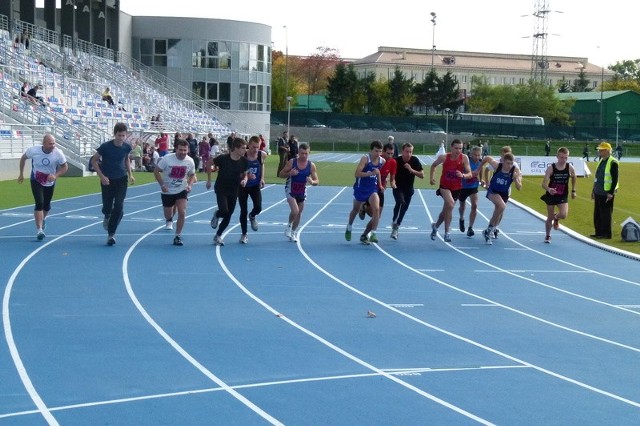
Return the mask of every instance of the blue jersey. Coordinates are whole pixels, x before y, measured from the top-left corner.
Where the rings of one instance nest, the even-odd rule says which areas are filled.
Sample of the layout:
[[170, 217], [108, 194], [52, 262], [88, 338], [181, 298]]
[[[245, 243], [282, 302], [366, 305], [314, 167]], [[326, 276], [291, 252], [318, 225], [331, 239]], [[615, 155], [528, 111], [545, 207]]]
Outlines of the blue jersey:
[[245, 187], [252, 187], [260, 184], [262, 173], [263, 166], [262, 159], [262, 151], [258, 151], [258, 155], [255, 160], [251, 160], [247, 159], [248, 161], [248, 168], [247, 172], [254, 175], [255, 177], [247, 181]]
[[111, 140], [100, 145], [97, 150], [101, 157], [101, 162], [100, 167], [103, 174], [110, 179], [116, 179], [126, 177], [128, 173], [128, 169], [125, 162], [127, 161], [132, 148], [128, 143], [124, 143], [120, 146], [118, 146]]
[[[371, 175], [373, 176], [361, 177], [356, 178], [354, 185], [354, 189], [359, 188], [360, 191], [367, 192], [376, 192], [378, 188], [378, 175]], [[366, 173], [370, 172], [376, 169], [381, 169], [384, 163], [383, 159], [379, 159], [378, 164], [374, 164], [371, 160], [370, 154], [366, 154], [368, 161], [364, 167], [362, 171]]]
[[509, 171], [503, 171], [503, 164], [500, 162], [497, 169], [494, 173], [491, 179], [489, 186], [489, 191], [495, 193], [508, 193], [513, 179], [513, 175], [515, 168], [513, 165]]
[[[463, 178], [462, 181], [462, 188], [465, 189], [469, 189], [478, 188], [479, 184], [479, 179], [478, 181], [477, 177], [472, 177], [471, 179], [467, 179]], [[478, 169], [481, 163], [481, 160], [475, 163], [470, 159], [470, 163], [469, 161], [471, 171], [473, 172]]]
[[297, 158], [292, 159], [292, 169], [298, 169], [298, 175], [288, 177], [285, 186], [285, 193], [295, 198], [304, 198], [306, 195], [306, 187], [307, 179], [311, 174], [311, 161], [307, 161], [307, 166], [303, 169], [298, 168], [297, 162]]

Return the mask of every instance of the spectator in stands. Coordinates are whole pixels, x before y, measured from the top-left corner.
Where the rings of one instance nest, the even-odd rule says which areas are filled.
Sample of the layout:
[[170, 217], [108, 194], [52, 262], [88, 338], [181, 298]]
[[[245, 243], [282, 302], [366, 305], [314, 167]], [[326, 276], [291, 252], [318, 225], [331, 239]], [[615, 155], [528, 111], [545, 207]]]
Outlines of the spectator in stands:
[[279, 162], [277, 170], [277, 175], [278, 175], [286, 163], [288, 159], [288, 152], [289, 148], [288, 143], [288, 135], [287, 131], [283, 131], [282, 135], [277, 141], [277, 149], [279, 157]]
[[265, 139], [262, 134], [259, 134], [259, 139], [260, 141], [259, 146], [259, 150], [264, 152], [267, 153], [267, 147]]
[[43, 87], [39, 84], [37, 84], [27, 91], [28, 98], [32, 103], [37, 104], [44, 106], [46, 105], [46, 103], [43, 97], [37, 95], [37, 91]]
[[212, 145], [210, 140], [211, 149], [210, 154], [210, 158], [213, 158], [219, 155], [220, 155], [220, 146], [218, 140], [212, 137], [213, 143]]
[[153, 172], [160, 158], [159, 154], [154, 146], [149, 146], [148, 152], [143, 158], [143, 163], [145, 170], [149, 172]]
[[227, 139], [227, 151], [230, 152], [232, 151], [232, 147], [234, 139], [236, 138], [236, 134], [235, 132], [231, 132]]
[[26, 80], [22, 85], [20, 91], [20, 96], [23, 98], [27, 98], [28, 88], [28, 83]]
[[164, 156], [164, 155], [168, 154], [168, 136], [165, 132], [160, 132], [160, 134], [158, 138], [156, 138], [154, 145], [157, 150], [160, 157]]
[[[203, 136], [198, 146], [198, 153], [200, 158], [200, 162], [201, 168], [197, 171], [203, 171], [203, 167], [208, 161], [210, 157], [211, 146], [210, 145], [208, 136]], [[209, 133], [209, 137], [212, 135]]]
[[[195, 170], [199, 170], [199, 164], [200, 162], [198, 152], [199, 151], [198, 142], [193, 133], [188, 133], [186, 139], [188, 143], [188, 155], [193, 159], [195, 166]], [[176, 141], [174, 144], [175, 149], [175, 145]]]
[[107, 102], [110, 105], [115, 105], [114, 99], [109, 87], [106, 87], [102, 94], [102, 100]]
[[21, 36], [21, 42], [24, 46], [25, 49], [28, 50], [30, 45], [30, 39], [29, 34], [25, 31], [24, 30]]
[[142, 147], [139, 141], [137, 141], [133, 143], [132, 155], [132, 158], [134, 162], [135, 170], [137, 171], [141, 171], [142, 169], [142, 157], [143, 152]]
[[297, 158], [298, 154], [298, 139], [293, 135], [291, 135], [289, 139], [288, 144], [289, 149], [288, 152], [288, 160], [290, 160], [294, 158]]

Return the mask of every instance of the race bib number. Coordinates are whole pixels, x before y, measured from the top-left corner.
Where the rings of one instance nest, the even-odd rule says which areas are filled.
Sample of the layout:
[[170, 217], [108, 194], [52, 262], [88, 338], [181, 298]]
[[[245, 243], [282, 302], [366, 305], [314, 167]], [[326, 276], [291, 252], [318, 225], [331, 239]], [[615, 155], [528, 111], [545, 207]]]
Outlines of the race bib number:
[[555, 189], [557, 194], [564, 194], [566, 186], [567, 185], [563, 184], [554, 183], [550, 185], [550, 187]]
[[173, 179], [177, 179], [181, 180], [185, 178], [187, 170], [187, 166], [173, 166], [175, 167], [171, 167], [171, 169], [169, 173], [169, 177]]
[[46, 185], [48, 182], [48, 175], [47, 173], [43, 173], [39, 171], [36, 171], [35, 174], [35, 179], [38, 183], [42, 185]]
[[291, 186], [292, 190], [291, 192], [295, 194], [303, 194], [305, 191], [305, 183], [301, 182], [292, 182]]

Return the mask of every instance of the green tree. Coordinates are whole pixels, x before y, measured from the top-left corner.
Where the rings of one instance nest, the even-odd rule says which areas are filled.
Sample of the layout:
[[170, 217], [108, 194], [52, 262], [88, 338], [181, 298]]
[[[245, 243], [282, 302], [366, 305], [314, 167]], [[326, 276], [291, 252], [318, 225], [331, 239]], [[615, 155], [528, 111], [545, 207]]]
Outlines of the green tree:
[[566, 80], [564, 76], [563, 76], [561, 80], [557, 83], [557, 89], [559, 93], [567, 93], [571, 92], [571, 87], [570, 82]]
[[339, 62], [336, 66], [333, 76], [328, 79], [326, 99], [333, 112], [347, 112], [347, 106], [350, 109], [354, 107], [353, 103], [349, 105], [351, 98], [356, 95], [358, 88], [358, 79], [352, 64], [347, 65], [345, 62]]
[[640, 81], [640, 59], [636, 59], [634, 60], [625, 60], [616, 62], [616, 64], [608, 67], [611, 70], [615, 72], [614, 80], [618, 79], [623, 80], [633, 80]]
[[472, 80], [472, 94], [467, 105], [470, 112], [480, 113], [534, 116], [542, 116], [546, 122], [564, 125], [570, 124], [570, 112], [574, 101], [567, 100], [562, 101], [557, 98], [556, 91], [554, 87], [531, 81], [527, 84], [513, 85], [499, 85], [495, 86], [489, 85], [484, 77]]
[[586, 78], [586, 75], [583, 68], [581, 68], [577, 79], [573, 83], [571, 87], [571, 92], [589, 92], [592, 90], [589, 86], [590, 84], [590, 80]]
[[441, 111], [449, 107], [452, 110], [456, 110], [464, 101], [460, 96], [459, 84], [458, 83], [449, 70], [442, 78], [437, 80], [436, 105], [440, 106], [439, 110]]
[[434, 69], [431, 69], [422, 82], [415, 84], [413, 89], [415, 97], [415, 105], [426, 109], [431, 108], [435, 108], [436, 102], [436, 93], [438, 89], [439, 79]]
[[389, 94], [389, 114], [399, 116], [405, 116], [415, 101], [415, 96], [413, 93], [413, 78], [406, 78], [397, 66], [392, 77], [388, 82]]

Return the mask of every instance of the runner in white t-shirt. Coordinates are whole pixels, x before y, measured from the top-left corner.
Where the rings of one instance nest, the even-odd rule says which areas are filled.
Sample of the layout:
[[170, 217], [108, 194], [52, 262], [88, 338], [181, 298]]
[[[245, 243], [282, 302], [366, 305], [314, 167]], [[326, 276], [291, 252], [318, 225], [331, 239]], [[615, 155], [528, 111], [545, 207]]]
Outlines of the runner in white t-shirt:
[[175, 142], [175, 153], [166, 155], [161, 158], [154, 171], [155, 177], [161, 188], [161, 197], [166, 223], [165, 229], [169, 230], [173, 229], [173, 219], [174, 209], [176, 209], [178, 214], [174, 239], [173, 244], [179, 246], [183, 245], [181, 234], [185, 221], [188, 196], [193, 184], [197, 181], [195, 164], [192, 158], [188, 156], [189, 148], [189, 143], [185, 140], [180, 139]]
[[44, 229], [45, 227], [45, 220], [51, 208], [51, 200], [53, 196], [55, 183], [58, 177], [66, 173], [68, 169], [67, 161], [62, 151], [56, 148], [55, 138], [51, 134], [46, 134], [43, 139], [42, 146], [37, 146], [29, 147], [20, 158], [18, 183], [22, 183], [24, 179], [23, 175], [25, 163], [27, 159], [31, 159], [32, 169], [30, 179], [32, 191], [35, 203], [34, 214], [35, 223], [37, 230], [36, 238], [40, 241], [45, 237]]

